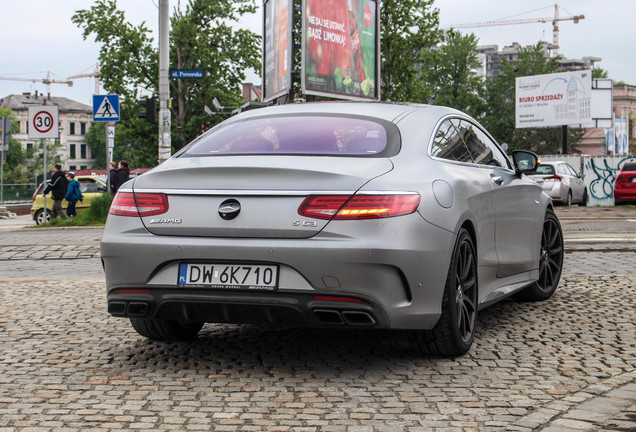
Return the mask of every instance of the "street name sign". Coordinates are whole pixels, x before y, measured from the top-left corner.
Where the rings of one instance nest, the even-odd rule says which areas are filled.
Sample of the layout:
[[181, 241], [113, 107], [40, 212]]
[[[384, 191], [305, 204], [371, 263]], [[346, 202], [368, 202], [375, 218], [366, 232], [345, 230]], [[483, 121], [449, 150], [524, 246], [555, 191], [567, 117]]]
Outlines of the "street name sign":
[[101, 121], [107, 122], [120, 121], [120, 112], [119, 95], [93, 95], [93, 120], [97, 122]]
[[59, 110], [57, 105], [44, 105], [40, 106], [28, 106], [28, 138], [59, 138]]
[[201, 79], [205, 77], [205, 70], [170, 70], [170, 77], [178, 79]]

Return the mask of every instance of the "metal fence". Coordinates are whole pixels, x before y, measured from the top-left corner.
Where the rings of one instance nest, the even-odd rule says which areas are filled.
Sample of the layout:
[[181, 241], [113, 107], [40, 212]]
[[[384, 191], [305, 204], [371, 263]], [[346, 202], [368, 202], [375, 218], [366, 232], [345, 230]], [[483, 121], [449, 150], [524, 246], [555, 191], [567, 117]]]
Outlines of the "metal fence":
[[7, 204], [25, 202], [30, 202], [37, 185], [34, 183], [29, 183], [25, 184], [3, 184], [1, 197], [2, 197], [1, 204]]

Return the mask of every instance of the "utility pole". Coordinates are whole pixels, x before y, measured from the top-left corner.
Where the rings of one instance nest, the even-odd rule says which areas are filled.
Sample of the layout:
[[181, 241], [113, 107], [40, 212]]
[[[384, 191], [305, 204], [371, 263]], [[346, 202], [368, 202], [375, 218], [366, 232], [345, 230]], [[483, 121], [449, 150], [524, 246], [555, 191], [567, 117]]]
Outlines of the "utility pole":
[[169, 0], [159, 0], [159, 132], [158, 155], [158, 162], [161, 163], [169, 159], [171, 155], [171, 115], [169, 107], [170, 92], [169, 81], [169, 67], [170, 63], [169, 54]]

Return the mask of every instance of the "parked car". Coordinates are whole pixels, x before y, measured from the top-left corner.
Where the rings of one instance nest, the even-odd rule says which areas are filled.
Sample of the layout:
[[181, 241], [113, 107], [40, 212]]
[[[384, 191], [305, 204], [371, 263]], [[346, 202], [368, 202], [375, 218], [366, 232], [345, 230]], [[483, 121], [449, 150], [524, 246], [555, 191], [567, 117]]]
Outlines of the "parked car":
[[614, 188], [614, 194], [615, 204], [621, 204], [633, 202], [636, 202], [636, 162], [630, 162], [623, 164], [615, 181]]
[[[80, 189], [84, 198], [83, 202], [77, 202], [76, 208], [78, 213], [89, 207], [92, 200], [106, 191], [106, 182], [104, 178], [84, 175], [85, 176], [77, 176], [74, 178], [80, 182]], [[46, 205], [47, 210], [45, 218], [44, 205], [44, 198], [42, 192], [45, 186], [45, 182], [42, 182], [36, 189], [33, 195], [33, 201], [31, 210], [31, 214], [34, 220], [38, 225], [42, 223], [50, 221], [51, 217], [50, 212], [53, 206], [53, 200], [50, 194], [47, 194]], [[64, 199], [62, 206], [66, 209], [68, 202]]]
[[306, 103], [263, 108], [236, 115], [204, 134], [158, 167], [124, 185], [114, 198], [100, 245], [105, 272], [108, 310], [113, 316], [129, 318], [138, 334], [154, 340], [181, 340], [195, 337], [205, 323], [252, 323], [286, 326], [342, 327], [406, 330], [415, 347], [424, 352], [452, 356], [467, 353], [474, 339], [478, 310], [515, 293], [529, 300], [548, 300], [559, 283], [564, 254], [561, 228], [548, 195], [524, 174], [534, 171], [539, 161], [533, 152], [515, 151], [511, 160], [478, 122], [461, 112], [446, 107], [371, 103]]
[[555, 202], [569, 206], [573, 204], [587, 205], [587, 189], [581, 175], [576, 172], [568, 163], [561, 161], [553, 161], [549, 162], [543, 162], [537, 167], [536, 172], [528, 176], [542, 186], [544, 190]]

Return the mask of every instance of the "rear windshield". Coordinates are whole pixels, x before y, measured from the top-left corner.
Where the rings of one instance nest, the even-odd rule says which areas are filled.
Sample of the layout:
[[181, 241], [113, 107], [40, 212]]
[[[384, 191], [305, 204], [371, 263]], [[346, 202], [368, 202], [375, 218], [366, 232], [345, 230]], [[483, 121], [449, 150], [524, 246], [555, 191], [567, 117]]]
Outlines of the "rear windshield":
[[621, 171], [627, 172], [628, 171], [636, 171], [636, 162], [627, 162], [629, 163], [625, 163], [621, 169]]
[[256, 118], [230, 124], [203, 136], [186, 149], [184, 156], [205, 156], [239, 154], [300, 154], [334, 156], [345, 155], [357, 156], [381, 154], [387, 147], [387, 133], [383, 124], [366, 118], [319, 116], [284, 116], [278, 117]]
[[536, 173], [539, 174], [555, 174], [555, 171], [554, 166], [550, 165], [539, 165], [536, 170]]

